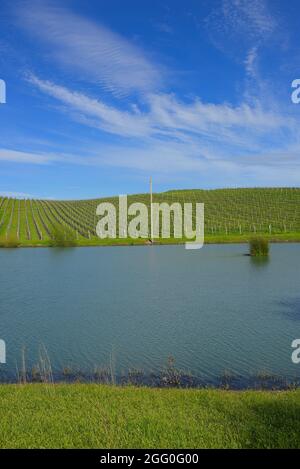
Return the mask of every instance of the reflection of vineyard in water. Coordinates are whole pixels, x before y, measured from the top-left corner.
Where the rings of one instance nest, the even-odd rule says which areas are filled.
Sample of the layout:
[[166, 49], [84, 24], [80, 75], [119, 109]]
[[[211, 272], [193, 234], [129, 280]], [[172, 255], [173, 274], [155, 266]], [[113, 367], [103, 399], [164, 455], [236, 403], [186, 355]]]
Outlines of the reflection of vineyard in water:
[[[202, 201], [205, 205], [205, 235], [237, 235], [261, 233], [279, 234], [300, 232], [300, 188], [284, 188], [262, 189], [252, 189], [189, 190], [181, 191], [175, 191], [153, 194], [153, 202], [166, 202], [170, 204], [176, 202], [185, 203], [190, 202], [194, 203]], [[96, 235], [96, 225], [99, 218], [96, 214], [96, 208], [100, 202], [112, 202], [118, 210], [118, 198], [114, 197], [103, 199], [83, 200], [75, 201], [23, 200], [1, 197], [0, 202], [0, 237], [3, 239], [11, 236], [15, 237], [24, 244], [36, 243], [51, 240], [56, 229], [72, 231], [79, 242], [98, 239]], [[142, 202], [149, 207], [150, 203], [149, 194], [141, 194], [128, 196], [128, 205], [134, 202]], [[174, 217], [171, 212], [171, 222]]]

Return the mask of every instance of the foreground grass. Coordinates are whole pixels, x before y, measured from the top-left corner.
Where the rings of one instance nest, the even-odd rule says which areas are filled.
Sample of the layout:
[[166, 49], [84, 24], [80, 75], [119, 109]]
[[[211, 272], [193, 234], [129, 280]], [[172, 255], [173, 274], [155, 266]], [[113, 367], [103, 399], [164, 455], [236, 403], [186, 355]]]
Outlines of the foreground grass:
[[28, 385], [0, 385], [0, 448], [275, 448], [300, 448], [300, 391], [270, 392], [257, 391], [233, 392], [219, 390], [173, 389], [157, 389], [130, 387], [120, 387], [86, 384], [59, 384], [55, 385], [32, 384]]

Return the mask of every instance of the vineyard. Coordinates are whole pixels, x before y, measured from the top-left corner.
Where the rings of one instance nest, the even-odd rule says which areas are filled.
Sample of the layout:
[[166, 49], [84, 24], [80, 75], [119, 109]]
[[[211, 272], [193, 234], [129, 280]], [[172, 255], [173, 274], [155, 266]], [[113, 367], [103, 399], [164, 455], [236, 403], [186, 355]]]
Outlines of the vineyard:
[[[205, 203], [205, 232], [206, 240], [226, 242], [236, 241], [245, 239], [256, 234], [263, 234], [275, 240], [300, 240], [300, 188], [255, 188], [251, 189], [186, 190], [171, 191], [153, 194], [153, 202], [158, 203], [165, 202], [169, 204], [175, 203], [200, 202]], [[0, 197], [0, 241], [2, 245], [13, 239], [18, 245], [50, 245], [59, 230], [66, 237], [72, 237], [78, 245], [108, 244], [108, 240], [102, 240], [97, 237], [96, 226], [99, 218], [96, 214], [96, 209], [100, 202], [109, 202], [113, 203], [118, 214], [118, 197], [102, 199], [66, 201], [19, 199]], [[134, 202], [141, 202], [150, 207], [150, 199], [149, 194], [128, 195], [128, 206]], [[146, 243], [145, 239], [135, 241]]]

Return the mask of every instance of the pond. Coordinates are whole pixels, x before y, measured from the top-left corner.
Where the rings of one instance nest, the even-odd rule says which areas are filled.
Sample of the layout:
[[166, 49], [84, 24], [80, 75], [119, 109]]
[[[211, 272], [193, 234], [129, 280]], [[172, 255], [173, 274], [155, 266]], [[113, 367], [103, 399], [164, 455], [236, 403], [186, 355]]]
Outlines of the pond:
[[6, 342], [6, 364], [0, 364], [0, 380], [16, 379], [16, 367], [20, 367], [23, 347], [27, 368], [32, 367], [38, 360], [40, 346], [46, 347], [55, 374], [66, 367], [88, 372], [113, 362], [116, 374], [126, 373], [130, 369], [139, 369], [147, 373], [155, 373], [163, 367], [170, 356], [174, 358], [176, 367], [212, 383], [226, 371], [246, 378], [258, 373], [269, 373], [291, 378], [300, 376], [300, 365], [293, 364], [291, 342], [300, 336], [300, 244], [272, 244], [269, 260], [256, 260], [245, 255], [248, 249], [246, 245], [206, 245], [200, 250], [185, 250], [183, 246], [109, 247], [81, 248], [29, 248], [0, 250], [0, 338]]

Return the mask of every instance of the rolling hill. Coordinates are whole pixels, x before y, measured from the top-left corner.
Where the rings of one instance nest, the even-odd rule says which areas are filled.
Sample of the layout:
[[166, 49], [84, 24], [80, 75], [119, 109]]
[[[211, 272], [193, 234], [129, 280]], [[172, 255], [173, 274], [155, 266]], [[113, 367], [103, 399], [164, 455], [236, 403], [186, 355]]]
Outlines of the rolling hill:
[[[170, 204], [177, 202], [203, 202], [205, 206], [205, 241], [220, 242], [246, 241], [250, 236], [261, 234], [275, 240], [300, 240], [300, 188], [246, 188], [244, 189], [187, 190], [176, 190], [153, 194], [153, 202], [166, 202]], [[0, 200], [0, 241], [2, 245], [11, 239], [11, 244], [17, 243], [24, 246], [37, 245], [50, 245], [56, 239], [58, 230], [66, 238], [72, 238], [79, 245], [89, 245], [123, 243], [145, 243], [146, 239], [134, 240], [102, 240], [97, 237], [96, 230], [96, 225], [99, 218], [96, 214], [96, 208], [100, 202], [112, 202], [118, 209], [118, 197], [86, 200], [61, 201], [28, 199], [18, 199], [3, 197]], [[128, 195], [128, 205], [134, 202], [144, 202], [149, 208], [150, 202], [149, 194]]]

